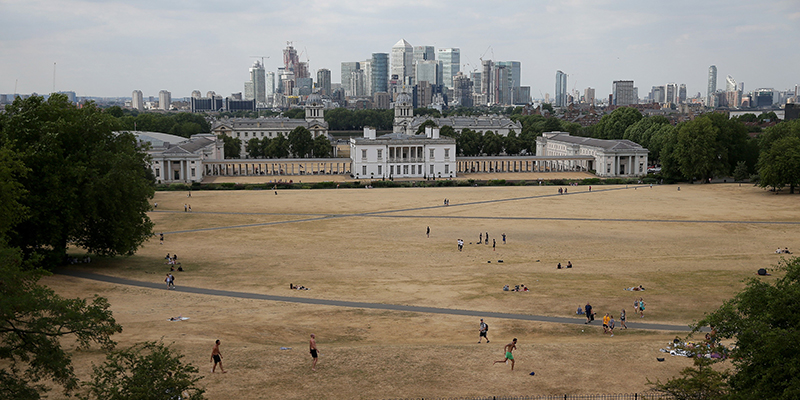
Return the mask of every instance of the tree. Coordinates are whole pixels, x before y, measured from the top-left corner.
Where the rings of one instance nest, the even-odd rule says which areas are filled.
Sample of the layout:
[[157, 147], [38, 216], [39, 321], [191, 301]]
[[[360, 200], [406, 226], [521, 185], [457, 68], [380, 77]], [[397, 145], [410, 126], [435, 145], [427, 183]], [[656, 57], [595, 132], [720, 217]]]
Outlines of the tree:
[[759, 158], [758, 168], [760, 179], [760, 185], [763, 187], [772, 187], [778, 189], [786, 185], [790, 185], [790, 193], [794, 193], [795, 188], [800, 184], [800, 138], [793, 136], [789, 136], [776, 140], [769, 148], [764, 150]]
[[310, 132], [306, 127], [298, 126], [291, 131], [288, 136], [288, 139], [292, 155], [297, 158], [301, 158], [308, 157], [313, 150], [313, 140]]
[[733, 174], [734, 180], [740, 182], [748, 179], [750, 175], [745, 161], [739, 161], [735, 169]]
[[515, 155], [519, 154], [521, 150], [523, 145], [521, 140], [517, 136], [516, 132], [514, 130], [510, 130], [508, 134], [503, 140], [503, 146], [507, 155]]
[[332, 152], [332, 148], [330, 140], [324, 135], [321, 135], [316, 137], [313, 141], [313, 156], [317, 158], [325, 158], [330, 157]]
[[263, 153], [261, 140], [257, 138], [253, 138], [247, 141], [246, 147], [246, 151], [250, 158], [258, 158], [263, 157]]
[[294, 108], [283, 112], [283, 115], [291, 119], [304, 119], [305, 117], [305, 110], [302, 108]]
[[265, 156], [268, 158], [286, 158], [290, 155], [289, 147], [289, 143], [286, 137], [281, 134], [277, 134], [275, 138], [271, 139], [268, 144], [265, 151]]
[[464, 128], [457, 139], [457, 149], [465, 156], [476, 156], [480, 154], [482, 150], [482, 135], [470, 129]]
[[0, 147], [11, 149], [35, 178], [21, 181], [26, 193], [19, 201], [29, 212], [28, 218], [12, 228], [9, 245], [22, 249], [27, 258], [35, 253], [46, 255], [45, 266], [51, 266], [63, 261], [68, 244], [80, 247], [92, 253], [108, 256], [133, 253], [146, 240], [152, 236], [152, 223], [147, 215], [154, 192], [154, 179], [148, 157], [132, 133], [114, 131], [118, 126], [116, 118], [98, 109], [91, 101], [78, 108], [69, 102], [65, 95], [52, 95], [45, 101], [42, 97], [18, 98], [0, 116]]
[[800, 257], [783, 260], [773, 269], [773, 273], [783, 273], [773, 282], [756, 278], [749, 278], [744, 289], [696, 324], [694, 328], [695, 332], [704, 327], [713, 327], [718, 340], [732, 339], [735, 343], [729, 355], [735, 369], [728, 380], [731, 390], [729, 398], [735, 400], [764, 399], [797, 399], [800, 395], [800, 375], [797, 370], [800, 365], [800, 314], [794, 312], [800, 293]]
[[223, 143], [225, 158], [230, 159], [236, 159], [240, 158], [240, 154], [242, 142], [240, 138], [236, 138], [223, 134], [219, 135], [223, 141]]
[[716, 147], [719, 128], [715, 127], [708, 118], [699, 118], [680, 125], [678, 132], [675, 154], [681, 174], [688, 179], [693, 180], [697, 178], [704, 180], [713, 176], [715, 172], [722, 170], [722, 164]]
[[25, 179], [27, 171], [24, 165], [8, 146], [0, 147], [0, 245], [7, 242], [7, 235], [11, 228], [22, 222], [28, 213], [28, 209], [21, 202], [21, 198], [26, 194], [26, 190], [21, 182]]
[[86, 384], [89, 389], [85, 399], [120, 400], [138, 399], [147, 400], [173, 400], [178, 398], [192, 400], [203, 399], [204, 390], [196, 386], [201, 377], [197, 375], [198, 369], [192, 365], [183, 362], [184, 355], [169, 346], [155, 342], [145, 342], [124, 350], [110, 353], [103, 365], [94, 367], [91, 381]]
[[503, 138], [499, 135], [491, 131], [486, 131], [483, 135], [483, 152], [490, 156], [494, 156], [500, 154], [503, 150]]
[[19, 249], [1, 248], [0, 253], [0, 328], [0, 377], [0, 397], [11, 399], [37, 399], [47, 390], [41, 381], [50, 380], [63, 388], [65, 395], [78, 389], [78, 380], [73, 371], [70, 355], [61, 348], [61, 340], [68, 337], [76, 340], [79, 348], [87, 348], [94, 342], [107, 350], [115, 345], [110, 336], [121, 331], [122, 327], [115, 322], [106, 299], [96, 296], [90, 302], [84, 299], [64, 299], [51, 290], [37, 283], [40, 277], [48, 273], [40, 269], [23, 270], [20, 266], [31, 263], [24, 263]]
[[418, 128], [416, 132], [417, 135], [425, 132], [425, 128], [427, 127], [438, 128], [438, 126], [433, 120], [429, 119], [428, 119], [422, 123]]
[[452, 126], [446, 125], [445, 125], [440, 128], [440, 135], [449, 137], [456, 138], [458, 137], [458, 133], [454, 130]]
[[726, 381], [728, 375], [723, 372], [719, 372], [713, 369], [713, 360], [696, 356], [693, 358], [694, 366], [683, 369], [680, 374], [680, 378], [673, 378], [664, 383], [659, 381], [653, 382], [648, 381], [653, 387], [654, 391], [670, 395], [676, 400], [712, 400], [721, 399], [729, 393], [729, 387]]
[[619, 107], [610, 114], [603, 116], [599, 122], [595, 125], [594, 132], [594, 137], [602, 139], [622, 139], [627, 128], [642, 119], [642, 115], [637, 109], [630, 107]]

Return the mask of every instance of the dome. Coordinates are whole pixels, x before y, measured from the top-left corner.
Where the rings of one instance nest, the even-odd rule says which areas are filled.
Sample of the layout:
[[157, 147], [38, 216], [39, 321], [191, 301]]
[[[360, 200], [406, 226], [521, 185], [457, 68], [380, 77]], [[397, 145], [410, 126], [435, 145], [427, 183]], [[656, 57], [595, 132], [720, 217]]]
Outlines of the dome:
[[404, 92], [399, 94], [396, 100], [397, 105], [398, 104], [411, 104], [412, 100], [410, 95]]
[[306, 100], [306, 105], [314, 105], [314, 106], [323, 104], [322, 103], [322, 97], [317, 93], [311, 93]]

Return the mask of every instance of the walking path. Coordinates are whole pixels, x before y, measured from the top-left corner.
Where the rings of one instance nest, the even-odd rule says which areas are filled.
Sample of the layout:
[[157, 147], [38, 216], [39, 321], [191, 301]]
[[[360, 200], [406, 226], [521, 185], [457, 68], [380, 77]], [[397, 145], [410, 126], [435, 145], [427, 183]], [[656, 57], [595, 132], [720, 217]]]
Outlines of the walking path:
[[[243, 292], [181, 286], [174, 291], [186, 293], [248, 299], [319, 305], [351, 308], [384, 310], [479, 317], [485, 318], [521, 320], [541, 322], [584, 325], [585, 317], [559, 317], [493, 312], [405, 305], [330, 300], [284, 296], [280, 296]], [[104, 282], [152, 289], [165, 290], [163, 283], [147, 282], [61, 268], [55, 273], [67, 276]], [[629, 328], [635, 329], [685, 332], [692, 331], [688, 325], [676, 325], [648, 323], [628, 322]]]

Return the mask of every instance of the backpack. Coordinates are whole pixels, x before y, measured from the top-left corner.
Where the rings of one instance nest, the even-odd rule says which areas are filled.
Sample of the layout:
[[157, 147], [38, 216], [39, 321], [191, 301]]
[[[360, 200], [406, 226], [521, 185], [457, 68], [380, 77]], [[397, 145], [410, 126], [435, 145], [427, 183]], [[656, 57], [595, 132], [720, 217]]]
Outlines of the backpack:
[[484, 324], [485, 325], [485, 329], [488, 333], [489, 328], [488, 324]]

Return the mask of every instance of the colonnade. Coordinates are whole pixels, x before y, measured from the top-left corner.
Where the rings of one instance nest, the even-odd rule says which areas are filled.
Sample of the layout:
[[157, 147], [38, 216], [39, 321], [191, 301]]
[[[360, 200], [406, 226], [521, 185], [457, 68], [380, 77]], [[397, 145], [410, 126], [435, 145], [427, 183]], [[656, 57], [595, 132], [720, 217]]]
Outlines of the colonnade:
[[588, 171], [590, 169], [590, 163], [595, 159], [592, 157], [540, 157], [532, 156], [523, 158], [489, 157], [476, 157], [467, 159], [461, 158], [457, 161], [457, 173], [501, 173], [524, 172], [553, 172], [576, 171]]
[[205, 176], [257, 176], [280, 175], [350, 175], [351, 161], [347, 159], [249, 159], [241, 160], [204, 161], [204, 168]]

